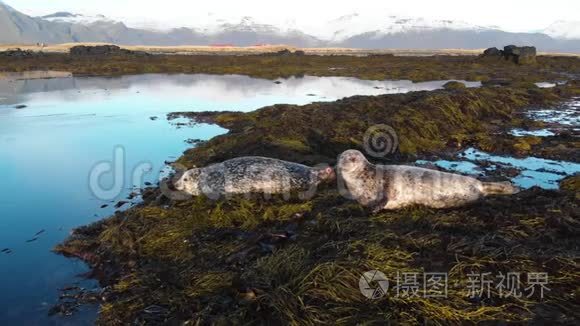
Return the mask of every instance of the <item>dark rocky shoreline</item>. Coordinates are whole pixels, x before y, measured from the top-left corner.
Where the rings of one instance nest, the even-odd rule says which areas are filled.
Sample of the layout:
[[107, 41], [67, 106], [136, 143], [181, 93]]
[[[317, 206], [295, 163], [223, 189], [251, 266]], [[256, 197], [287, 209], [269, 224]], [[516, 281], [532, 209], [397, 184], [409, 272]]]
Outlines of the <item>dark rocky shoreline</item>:
[[[171, 202], [156, 185], [142, 190], [143, 203], [91, 225], [80, 227], [54, 251], [87, 262], [93, 269], [90, 276], [99, 280], [104, 288], [99, 294], [77, 289], [63, 291], [65, 301], [51, 312], [66, 315], [80, 303], [101, 303], [98, 325], [210, 324], [383, 324], [387, 322], [398, 324], [572, 324], [580, 319], [577, 299], [580, 282], [578, 240], [580, 236], [580, 177], [576, 175], [562, 180], [560, 190], [545, 190], [535, 187], [509, 197], [492, 197], [467, 207], [439, 211], [420, 207], [373, 214], [341, 196], [332, 185], [321, 188], [313, 200], [248, 198], [214, 201], [203, 198]], [[525, 66], [503, 58], [503, 54], [490, 58], [439, 56], [418, 58], [377, 55], [365, 57], [274, 54], [239, 56], [142, 55], [105, 47], [105, 53], [74, 55], [57, 54], [0, 56], [0, 71], [67, 70], [78, 76], [108, 76], [144, 73], [188, 73], [239, 74], [272, 79], [301, 75], [358, 77], [366, 79], [453, 80], [481, 81], [484, 86], [473, 90], [451, 82], [442, 90], [378, 96], [356, 96], [329, 103], [315, 103], [303, 106], [277, 104], [248, 113], [232, 112], [174, 113], [169, 118], [188, 117], [192, 123], [215, 123], [230, 132], [194, 146], [176, 161], [185, 167], [202, 166], [242, 155], [263, 155], [311, 165], [335, 162], [337, 155], [345, 149], [363, 149], [364, 133], [375, 124], [387, 124], [397, 132], [399, 147], [394, 154], [372, 160], [383, 164], [454, 158], [467, 147], [517, 157], [532, 156], [578, 162], [580, 146], [574, 131], [547, 137], [510, 135], [510, 129], [540, 129], [550, 125], [531, 119], [524, 113], [533, 108], [555, 107], [572, 98], [580, 96], [580, 58], [540, 56]], [[448, 298], [399, 297], [387, 296], [372, 302], [361, 295], [358, 284], [361, 273], [375, 269], [384, 272], [392, 281], [398, 272], [447, 272], [450, 278]], [[550, 290], [546, 298], [501, 297], [495, 288], [489, 296], [466, 297], [467, 274], [471, 272], [508, 273], [548, 272]], [[535, 82], [568, 80], [567, 84], [545, 89], [536, 87]], [[498, 171], [487, 178], [504, 181], [512, 171]]]
[[505, 83], [538, 82], [572, 79], [576, 76], [580, 76], [580, 57], [537, 56], [534, 63], [523, 65], [516, 64], [511, 60], [491, 60], [487, 57], [438, 55], [422, 57], [383, 55], [354, 56], [344, 55], [281, 55], [277, 54], [237, 55], [152, 55], [140, 52], [129, 51], [105, 46], [98, 49], [81, 47], [72, 54], [17, 51], [12, 55], [3, 55], [0, 51], [0, 71], [15, 72], [42, 70], [69, 71], [77, 76], [112, 76], [128, 74], [155, 73], [196, 73], [219, 74], [240, 74], [256, 77], [273, 79], [286, 77], [307, 75], [320, 76], [345, 76], [376, 80], [396, 80], [403, 79], [415, 81], [444, 80], [494, 81], [501, 80]]
[[[433, 210], [420, 207], [373, 214], [339, 195], [333, 187], [324, 187], [311, 201], [235, 198], [229, 201], [212, 201], [202, 198], [173, 202], [162, 196], [158, 187], [144, 189], [142, 204], [89, 226], [78, 228], [67, 241], [55, 249], [58, 253], [82, 259], [91, 265], [105, 288], [99, 324], [172, 324], [185, 322], [207, 324], [257, 324], [374, 323], [498, 323], [506, 322], [567, 324], [580, 318], [575, 300], [580, 280], [577, 263], [580, 228], [578, 204], [580, 185], [577, 176], [566, 179], [558, 192], [533, 188], [511, 197], [492, 197], [467, 207], [447, 210]], [[188, 150], [177, 162], [185, 166], [201, 166], [241, 155], [263, 155], [307, 164], [334, 163], [337, 154], [348, 148], [362, 149], [363, 133], [374, 124], [389, 124], [397, 131], [400, 141], [399, 152], [375, 162], [380, 163], [410, 162], [418, 158], [444, 157], [470, 145], [494, 153], [508, 153], [512, 155], [540, 155], [548, 148], [552, 155], [577, 161], [578, 144], [570, 139], [557, 140], [562, 147], [552, 148], [554, 139], [517, 138], [504, 133], [511, 128], [538, 124], [521, 115], [525, 108], [554, 105], [580, 94], [580, 85], [574, 80], [563, 86], [543, 90], [529, 83], [514, 82], [511, 87], [453, 88], [439, 91], [377, 96], [357, 96], [330, 103], [315, 103], [303, 106], [276, 105], [248, 113], [230, 112], [175, 113], [169, 117], [190, 117], [194, 123], [216, 123], [230, 131]], [[439, 299], [386, 297], [371, 303], [359, 293], [358, 282], [361, 273], [377, 268], [393, 278], [397, 271], [447, 272], [450, 276], [449, 298]], [[466, 273], [471, 271], [498, 273], [539, 271], [549, 273], [551, 292], [545, 300], [493, 296], [470, 299], [465, 297]]]

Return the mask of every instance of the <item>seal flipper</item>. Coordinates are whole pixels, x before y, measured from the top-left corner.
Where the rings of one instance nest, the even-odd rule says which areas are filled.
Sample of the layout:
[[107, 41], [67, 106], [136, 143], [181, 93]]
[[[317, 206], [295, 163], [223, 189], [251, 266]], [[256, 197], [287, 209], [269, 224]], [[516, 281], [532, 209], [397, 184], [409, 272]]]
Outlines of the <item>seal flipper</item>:
[[379, 212], [380, 211], [384, 210], [386, 206], [389, 201], [387, 196], [382, 197], [384, 198], [380, 198], [370, 203], [369, 206], [371, 208], [371, 212], [374, 214]]
[[516, 194], [520, 190], [509, 182], [482, 182], [482, 190], [485, 195], [509, 195]]

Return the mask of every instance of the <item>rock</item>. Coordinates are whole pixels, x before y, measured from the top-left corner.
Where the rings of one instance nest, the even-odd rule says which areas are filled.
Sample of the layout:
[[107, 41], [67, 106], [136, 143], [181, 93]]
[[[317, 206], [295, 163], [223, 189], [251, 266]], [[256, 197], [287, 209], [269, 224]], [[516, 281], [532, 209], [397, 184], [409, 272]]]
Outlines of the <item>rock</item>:
[[294, 55], [300, 56], [304, 56], [305, 54], [306, 53], [302, 50], [298, 50], [294, 52]]
[[281, 56], [285, 56], [292, 55], [292, 52], [291, 51], [287, 49], [282, 49], [284, 50], [281, 50], [275, 53], [276, 55]]
[[156, 116], [151, 116], [149, 119], [153, 121], [159, 120], [158, 119], [158, 117]]
[[282, 84], [282, 82], [280, 81], [276, 81], [273, 83], [278, 84]]
[[0, 52], [0, 56], [5, 57], [14, 57], [19, 58], [36, 56], [34, 52], [29, 50], [21, 50], [20, 48], [16, 48], [14, 49], [9, 49], [5, 51]]
[[486, 49], [480, 57], [485, 58], [503, 58], [514, 63], [522, 65], [532, 64], [536, 62], [536, 58], [537, 52], [535, 47], [531, 46], [526, 46], [520, 47], [513, 45], [505, 46], [503, 50], [500, 50], [494, 47]]
[[493, 47], [485, 50], [483, 54], [485, 56], [502, 56], [502, 51], [495, 47]]
[[198, 145], [204, 142], [203, 140], [199, 139], [188, 139], [185, 141], [187, 144], [194, 145]]
[[110, 45], [88, 46], [81, 45], [79, 46], [73, 46], [69, 51], [70, 56], [95, 56], [118, 55], [137, 55], [148, 56], [149, 54], [145, 52], [138, 51], [134, 51], [123, 49], [118, 46], [114, 45]]
[[518, 64], [532, 64], [536, 62], [536, 56], [537, 52], [535, 47], [531, 46], [518, 47], [514, 45], [509, 45], [504, 48], [503, 55], [506, 59]]
[[126, 201], [119, 201], [115, 206], [115, 208], [120, 208], [126, 204], [128, 204], [128, 202]]
[[23, 109], [27, 107], [26, 105], [17, 105], [13, 107], [16, 109]]
[[467, 86], [463, 83], [456, 81], [452, 81], [445, 83], [443, 86], [444, 89], [449, 90], [454, 90], [465, 89], [466, 87]]
[[494, 78], [496, 79], [491, 79], [484, 81], [482, 81], [482, 85], [485, 86], [508, 86], [512, 84], [512, 82], [508, 79], [498, 78]]

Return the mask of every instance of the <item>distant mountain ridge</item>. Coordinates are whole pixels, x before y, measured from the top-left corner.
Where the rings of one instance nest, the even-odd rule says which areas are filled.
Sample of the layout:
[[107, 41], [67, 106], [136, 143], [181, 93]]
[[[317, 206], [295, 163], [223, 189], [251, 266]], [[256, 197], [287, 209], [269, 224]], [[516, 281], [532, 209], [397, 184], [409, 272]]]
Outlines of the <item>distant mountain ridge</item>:
[[580, 21], [557, 21], [541, 32], [548, 35], [554, 38], [566, 39], [571, 40], [576, 40], [580, 41]]
[[0, 1], [0, 43], [38, 43], [102, 42], [129, 45], [229, 45], [246, 46], [260, 44], [284, 44], [302, 47], [351, 47], [372, 49], [385, 48], [402, 49], [483, 48], [508, 44], [535, 45], [540, 51], [580, 52], [580, 23], [568, 22], [558, 22], [539, 33], [514, 33], [506, 32], [492, 26], [477, 26], [465, 22], [449, 20], [439, 20], [391, 15], [384, 15], [379, 12], [361, 13], [355, 12], [316, 26], [298, 26], [293, 22], [277, 25], [260, 23], [248, 16], [232, 19], [217, 18], [197, 26], [159, 30], [129, 27], [123, 22], [112, 20], [102, 15], [88, 16], [63, 11], [40, 17], [31, 17], [12, 8]]
[[68, 12], [56, 12], [56, 13], [40, 17], [42, 19], [53, 22], [61, 22], [75, 24], [79, 24], [88, 25], [101, 22], [114, 22], [103, 15], [89, 16], [79, 14], [75, 14]]

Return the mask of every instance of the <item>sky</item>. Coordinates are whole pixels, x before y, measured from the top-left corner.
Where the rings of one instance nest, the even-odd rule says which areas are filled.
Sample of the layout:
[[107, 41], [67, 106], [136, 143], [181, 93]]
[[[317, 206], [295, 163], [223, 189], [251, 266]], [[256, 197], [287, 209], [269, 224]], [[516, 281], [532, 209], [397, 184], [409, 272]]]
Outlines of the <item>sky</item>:
[[342, 2], [335, 0], [314, 0], [268, 1], [248, 0], [241, 1], [223, 0], [200, 1], [190, 0], [9, 0], [0, 0], [26, 14], [35, 16], [48, 14], [58, 11], [66, 11], [90, 15], [101, 14], [113, 19], [124, 21], [132, 25], [146, 26], [163, 28], [185, 26], [193, 26], [195, 21], [208, 19], [208, 13], [221, 16], [237, 16], [248, 15], [266, 23], [293, 21], [300, 23], [313, 24], [320, 21], [325, 21], [358, 11], [384, 11], [386, 15], [399, 15], [440, 19], [462, 20], [471, 24], [486, 26], [497, 26], [507, 31], [516, 32], [526, 32], [542, 30], [557, 20], [580, 21], [580, 0], [480, 0], [476, 1], [458, 0], [401, 0], [397, 1], [381, 0], [361, 0]]

